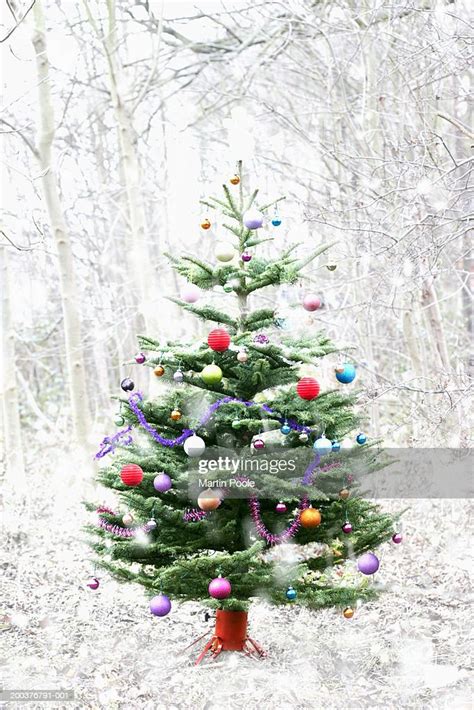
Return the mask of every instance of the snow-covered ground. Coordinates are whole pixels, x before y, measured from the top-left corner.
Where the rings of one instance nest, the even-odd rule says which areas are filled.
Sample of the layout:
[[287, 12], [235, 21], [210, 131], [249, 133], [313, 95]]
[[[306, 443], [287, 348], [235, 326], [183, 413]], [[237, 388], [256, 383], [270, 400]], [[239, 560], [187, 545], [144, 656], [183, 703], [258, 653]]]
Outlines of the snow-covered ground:
[[404, 516], [402, 545], [383, 545], [378, 581], [388, 589], [376, 602], [362, 606], [352, 620], [345, 620], [336, 609], [315, 613], [296, 606], [278, 608], [255, 602], [250, 611], [251, 634], [267, 649], [269, 658], [257, 661], [239, 654], [222, 654], [218, 660], [195, 668], [193, 664], [199, 644], [188, 652], [183, 649], [194, 639], [212, 628], [212, 621], [204, 621], [204, 607], [198, 603], [175, 605], [171, 614], [163, 620], [150, 616], [143, 590], [130, 585], [120, 585], [101, 574], [101, 586], [96, 592], [85, 587], [85, 581], [94, 570], [81, 527], [88, 517], [80, 502], [85, 498], [102, 501], [102, 492], [81, 481], [80, 466], [69, 461], [57, 464], [47, 457], [30, 470], [30, 508], [22, 512], [17, 533], [12, 529], [17, 511], [7, 503], [2, 566], [0, 621], [4, 689], [74, 689], [75, 702], [20, 705], [8, 704], [7, 708], [22, 707], [189, 709], [252, 708], [350, 708], [447, 708], [457, 710], [471, 708], [472, 677], [468, 643], [472, 618], [470, 569], [472, 565], [472, 504], [465, 501], [392, 501], [387, 505], [394, 510], [410, 506]]

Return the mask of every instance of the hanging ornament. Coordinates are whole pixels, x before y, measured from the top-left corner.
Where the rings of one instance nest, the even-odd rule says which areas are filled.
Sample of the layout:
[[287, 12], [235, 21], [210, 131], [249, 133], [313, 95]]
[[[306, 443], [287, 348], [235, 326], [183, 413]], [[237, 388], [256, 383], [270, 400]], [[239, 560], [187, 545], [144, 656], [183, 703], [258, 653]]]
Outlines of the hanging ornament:
[[308, 441], [309, 437], [307, 433], [306, 432], [302, 432], [298, 437], [300, 442], [305, 443]]
[[157, 528], [157, 524], [156, 520], [152, 519], [149, 519], [145, 525], [145, 527], [147, 532], [151, 532], [153, 530]]
[[324, 436], [322, 436], [314, 442], [313, 447], [314, 451], [320, 454], [321, 456], [326, 455], [332, 452], [332, 442]]
[[398, 533], [394, 533], [391, 539], [392, 539], [392, 542], [396, 544], [400, 544], [401, 543], [403, 538], [402, 537], [401, 533], [397, 532]]
[[236, 184], [237, 186], [240, 182], [240, 178], [238, 174], [236, 174], [231, 178], [230, 179], [230, 183], [235, 186]]
[[177, 383], [179, 383], [183, 382], [184, 378], [184, 376], [183, 372], [179, 369], [173, 374], [173, 380]]
[[326, 265], [326, 267], [328, 270], [332, 272], [336, 270], [337, 268], [337, 264], [330, 264]]
[[280, 430], [283, 435], [287, 435], [291, 432], [291, 428], [287, 421], [285, 421]]
[[205, 230], [209, 230], [211, 226], [211, 223], [209, 219], [207, 218], [205, 218], [201, 223], [200, 225], [201, 229]]
[[343, 614], [344, 618], [349, 619], [353, 618], [355, 611], [350, 607], [348, 607], [344, 609]]
[[220, 352], [227, 350], [231, 342], [230, 334], [223, 328], [216, 328], [211, 331], [208, 335], [207, 342], [209, 346], [213, 351]]
[[278, 513], [283, 513], [287, 512], [287, 507], [285, 503], [281, 501], [276, 505], [275, 510]]
[[100, 584], [99, 579], [96, 577], [90, 577], [86, 583], [86, 586], [92, 590], [97, 590]]
[[254, 230], [262, 227], [264, 218], [262, 213], [255, 209], [250, 209], [245, 212], [243, 216], [243, 224], [247, 229]]
[[229, 293], [233, 292], [234, 289], [230, 282], [228, 282], [224, 284], [223, 289], [225, 293]]
[[271, 222], [272, 226], [277, 227], [281, 225], [282, 223], [282, 221], [280, 217], [275, 213], [275, 214]]
[[265, 443], [262, 438], [258, 438], [252, 441], [251, 447], [252, 447], [256, 450], [263, 450], [265, 447]]
[[156, 491], [163, 493], [167, 491], [172, 488], [172, 481], [169, 475], [164, 472], [161, 472], [154, 477], [153, 485]]
[[116, 416], [114, 422], [116, 426], [120, 427], [124, 425], [125, 424], [125, 420], [123, 416], [120, 414]]
[[196, 302], [202, 294], [202, 292], [200, 288], [194, 284], [188, 283], [183, 289], [181, 295], [181, 299], [187, 303], [191, 304]]
[[129, 513], [124, 514], [122, 518], [122, 521], [125, 526], [129, 526], [133, 524], [134, 520], [134, 517], [132, 513], [128, 512]]
[[214, 490], [206, 489], [200, 493], [197, 499], [197, 503], [199, 508], [203, 511], [208, 512], [215, 510], [221, 505], [222, 500], [220, 495]]
[[345, 489], [340, 490], [339, 493], [339, 498], [343, 499], [341, 500], [346, 500], [348, 499], [350, 495], [350, 491], [349, 490], [344, 488]]
[[175, 409], [171, 411], [170, 418], [174, 421], [179, 421], [182, 417], [182, 413], [177, 409]]
[[242, 349], [237, 353], [237, 359], [239, 363], [246, 363], [248, 360], [248, 355], [247, 351]]
[[154, 375], [158, 377], [162, 377], [163, 376], [165, 372], [165, 368], [161, 365], [159, 365], [154, 368]]
[[357, 566], [359, 571], [366, 575], [372, 575], [379, 569], [380, 563], [376, 555], [370, 552], [367, 552], [360, 557], [357, 562]]
[[167, 615], [170, 611], [172, 606], [169, 597], [163, 594], [159, 594], [151, 599], [150, 604], [150, 611], [154, 616], [163, 617]]
[[339, 442], [337, 441], [333, 441], [332, 444], [332, 451], [335, 453], [339, 452], [341, 448], [341, 446]]
[[309, 507], [301, 511], [300, 516], [300, 522], [303, 527], [307, 528], [311, 528], [318, 527], [321, 522], [321, 513], [316, 509], [312, 507]]
[[348, 534], [350, 534], [352, 531], [352, 526], [350, 522], [348, 521], [346, 521], [342, 526], [341, 530], [342, 528], [343, 533]]
[[254, 336], [254, 342], [258, 344], [264, 345], [269, 343], [270, 341], [268, 337], [268, 336], [263, 333], [261, 333]]
[[319, 395], [320, 391], [320, 386], [318, 382], [314, 378], [310, 377], [304, 377], [299, 380], [296, 387], [296, 390], [298, 394], [302, 399], [310, 401], [314, 399]]
[[122, 390], [127, 391], [132, 391], [134, 388], [134, 383], [130, 378], [126, 378], [121, 381], [121, 385]]
[[185, 440], [184, 445], [184, 450], [186, 454], [190, 457], [197, 457], [201, 456], [204, 451], [206, 447], [204, 440], [200, 437], [196, 435], [192, 435]]
[[286, 592], [286, 596], [289, 601], [293, 601], [296, 599], [297, 595], [297, 593], [295, 589], [291, 586], [289, 586]]
[[303, 300], [303, 308], [307, 311], [312, 312], [318, 310], [322, 304], [321, 299], [317, 295], [313, 294], [307, 294]]
[[146, 361], [146, 357], [144, 353], [140, 352], [135, 355], [135, 360], [137, 364], [142, 364]]
[[246, 251], [241, 254], [241, 260], [245, 263], [247, 263], [251, 261], [252, 257], [252, 255], [247, 251]]
[[359, 445], [363, 445], [365, 444], [367, 440], [367, 436], [363, 433], [359, 433], [356, 438], [356, 440]]
[[143, 471], [139, 465], [133, 464], [126, 464], [121, 470], [120, 477], [123, 483], [128, 486], [135, 486], [139, 485], [142, 481], [144, 476]]
[[355, 379], [356, 375], [356, 370], [354, 365], [347, 363], [335, 369], [335, 375], [337, 380], [341, 383], [347, 384], [351, 382]]
[[201, 378], [205, 384], [212, 385], [218, 384], [222, 379], [223, 374], [221, 368], [215, 364], [211, 364], [204, 367], [200, 374]]
[[232, 588], [229, 580], [220, 576], [215, 578], [209, 583], [208, 590], [209, 595], [215, 599], [222, 600], [230, 596]]
[[215, 256], [218, 261], [223, 262], [228, 262], [232, 260], [236, 254], [235, 250], [232, 245], [225, 242], [217, 242], [215, 250]]

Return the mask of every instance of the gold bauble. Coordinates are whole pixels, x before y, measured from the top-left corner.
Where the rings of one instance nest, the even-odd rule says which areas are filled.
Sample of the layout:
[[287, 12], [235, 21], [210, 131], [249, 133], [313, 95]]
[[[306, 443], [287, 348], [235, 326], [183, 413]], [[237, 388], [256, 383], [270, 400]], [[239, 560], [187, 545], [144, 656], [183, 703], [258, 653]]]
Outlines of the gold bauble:
[[207, 218], [201, 222], [200, 227], [204, 230], [206, 230], [210, 229], [211, 225], [211, 223], [209, 219]]
[[159, 377], [163, 376], [165, 372], [165, 368], [161, 365], [158, 365], [158, 366], [154, 368], [154, 372], [155, 376]]
[[350, 491], [347, 489], [343, 489], [339, 492], [339, 496], [342, 500], [346, 500], [348, 499], [350, 495]]
[[240, 183], [240, 179], [239, 175], [235, 174], [230, 180], [230, 183], [233, 185], [237, 185]]
[[343, 616], [347, 619], [351, 619], [354, 615], [355, 611], [350, 607], [346, 607], [343, 612]]
[[171, 411], [170, 418], [174, 421], [178, 421], [181, 419], [182, 415], [182, 414], [179, 410], [175, 409]]
[[197, 500], [197, 503], [200, 509], [207, 512], [213, 511], [219, 507], [221, 503], [221, 499], [219, 495], [214, 491], [210, 490], [205, 490], [200, 493]]
[[300, 522], [303, 527], [308, 528], [313, 528], [319, 526], [321, 522], [321, 513], [316, 508], [309, 507], [300, 512]]

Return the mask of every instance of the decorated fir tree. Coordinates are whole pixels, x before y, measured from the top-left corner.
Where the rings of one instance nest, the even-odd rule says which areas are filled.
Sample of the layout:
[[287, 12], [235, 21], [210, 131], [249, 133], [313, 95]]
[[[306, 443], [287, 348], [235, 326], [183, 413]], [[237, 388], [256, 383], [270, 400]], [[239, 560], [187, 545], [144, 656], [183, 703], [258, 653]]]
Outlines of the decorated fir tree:
[[[399, 543], [392, 518], [358, 495], [357, 472], [381, 468], [376, 448], [358, 429], [354, 408], [356, 393], [346, 386], [357, 377], [354, 365], [343, 361], [326, 334], [312, 331], [294, 338], [274, 308], [253, 307], [254, 293], [302, 279], [304, 268], [329, 247], [322, 245], [304, 258], [297, 258], [298, 244], [282, 249], [277, 235], [281, 223], [276, 202], [258, 206], [258, 191], [245, 195], [240, 163], [236, 174], [223, 189], [223, 197], [202, 202], [207, 210], [220, 210], [230, 240], [215, 244], [216, 263], [208, 263], [192, 255], [169, 258], [177, 272], [188, 280], [180, 299], [170, 299], [207, 323], [207, 338], [193, 343], [161, 342], [139, 335], [140, 354], [134, 358], [139, 365], [151, 368], [163, 386], [159, 397], [148, 398], [136, 390], [131, 379], [123, 380], [117, 427], [126, 427], [104, 440], [96, 458], [110, 457], [110, 465], [99, 472], [99, 482], [117, 492], [120, 511], [100, 506], [98, 524], [89, 526], [99, 565], [119, 580], [141, 584], [149, 594], [151, 614], [165, 617], [179, 600], [204, 600], [217, 608], [215, 631], [199, 658], [207, 651], [233, 650], [262, 651], [247, 635], [247, 610], [251, 599], [260, 596], [276, 604], [303, 604], [315, 609], [334, 605], [349, 619], [357, 606], [377, 593], [368, 579], [380, 566], [373, 549], [390, 538]], [[302, 376], [302, 368], [317, 365], [325, 356], [334, 360], [334, 386], [322, 392], [316, 378]], [[205, 294], [218, 286], [223, 287], [222, 309], [205, 303]], [[321, 308], [321, 299], [309, 293], [302, 302], [306, 311]], [[272, 258], [260, 258], [259, 245], [272, 240]], [[300, 546], [296, 556], [278, 554], [282, 546]], [[205, 232], [212, 226], [207, 216], [200, 226]]]

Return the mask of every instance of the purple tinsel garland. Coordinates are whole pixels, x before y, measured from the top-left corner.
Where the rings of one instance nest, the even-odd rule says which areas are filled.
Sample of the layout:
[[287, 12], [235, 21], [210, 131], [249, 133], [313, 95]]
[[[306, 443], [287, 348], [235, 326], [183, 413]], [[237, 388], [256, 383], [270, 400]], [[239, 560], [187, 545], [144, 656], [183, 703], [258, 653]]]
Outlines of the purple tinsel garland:
[[[166, 447], [173, 447], [184, 443], [186, 439], [195, 433], [195, 429], [184, 429], [179, 437], [172, 439], [165, 438], [159, 435], [157, 431], [148, 423], [144, 414], [138, 405], [138, 402], [143, 401], [142, 393], [138, 392], [131, 395], [129, 399], [129, 404], [137, 419], [143, 427], [157, 442]], [[130, 425], [128, 428], [119, 432], [112, 437], [105, 437], [101, 444], [101, 448], [95, 456], [96, 459], [101, 458], [107, 454], [113, 452], [118, 444], [126, 445], [132, 442], [132, 438], [129, 436], [126, 441], [120, 442], [121, 438], [130, 431], [132, 427]], [[259, 404], [252, 401], [245, 401], [229, 396], [227, 396], [213, 403], [200, 420], [196, 428], [204, 426], [208, 423], [214, 413], [223, 405], [229, 403], [238, 403], [248, 407]], [[299, 424], [293, 420], [288, 420], [282, 417], [278, 417], [278, 422], [287, 424], [292, 429], [298, 432], [310, 433], [310, 428]], [[261, 408], [271, 415], [277, 414], [267, 405], [262, 403]]]
[[[135, 537], [140, 532], [146, 533], [150, 531], [147, 524], [131, 528], [110, 524], [105, 518], [99, 517], [98, 524], [101, 528], [117, 536], [124, 538], [128, 538]], [[97, 509], [96, 513], [107, 513], [117, 518], [117, 513], [105, 506], [102, 506]]]

